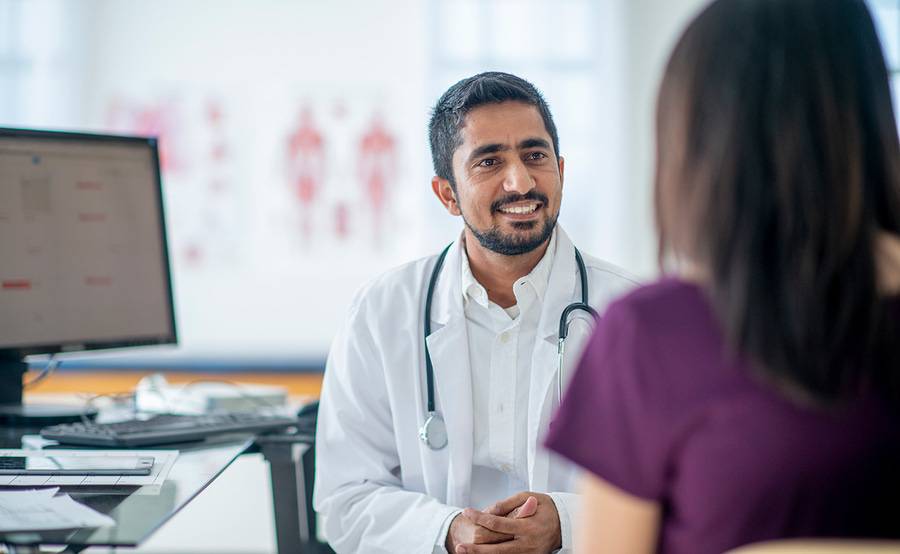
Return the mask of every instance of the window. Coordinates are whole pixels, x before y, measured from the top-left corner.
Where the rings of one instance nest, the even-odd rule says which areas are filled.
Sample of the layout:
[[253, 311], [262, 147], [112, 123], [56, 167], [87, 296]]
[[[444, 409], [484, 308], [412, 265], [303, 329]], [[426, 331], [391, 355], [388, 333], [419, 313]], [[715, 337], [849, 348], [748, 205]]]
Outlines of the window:
[[872, 12], [879, 35], [881, 39], [891, 80], [894, 99], [895, 115], [898, 119], [898, 126], [900, 123], [900, 102], [900, 0], [869, 0], [868, 4]]

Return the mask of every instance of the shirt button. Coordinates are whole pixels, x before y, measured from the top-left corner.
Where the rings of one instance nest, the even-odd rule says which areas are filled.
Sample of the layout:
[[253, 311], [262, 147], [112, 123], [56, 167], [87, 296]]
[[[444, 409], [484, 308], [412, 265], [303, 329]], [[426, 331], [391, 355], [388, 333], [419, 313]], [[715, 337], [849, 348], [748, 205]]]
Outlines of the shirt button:
[[500, 335], [500, 339], [501, 343], [505, 344], [506, 343], [509, 341], [509, 334], [508, 332], [504, 332]]
[[511, 467], [507, 464], [501, 464], [500, 466], [500, 470], [505, 473], [509, 473], [511, 471]]

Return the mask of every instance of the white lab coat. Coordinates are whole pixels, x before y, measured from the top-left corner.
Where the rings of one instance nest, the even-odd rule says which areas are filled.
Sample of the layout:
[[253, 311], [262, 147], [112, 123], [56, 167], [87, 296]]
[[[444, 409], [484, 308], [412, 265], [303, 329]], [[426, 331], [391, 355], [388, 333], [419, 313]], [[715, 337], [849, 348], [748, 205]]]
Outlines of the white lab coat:
[[[423, 316], [428, 283], [437, 255], [418, 260], [386, 273], [364, 287], [353, 300], [346, 323], [334, 340], [327, 363], [318, 418], [314, 507], [324, 518], [324, 534], [337, 553], [396, 554], [433, 552], [435, 541], [447, 516], [469, 504], [473, 449], [472, 389], [466, 325], [460, 279], [461, 243], [459, 239], [450, 249], [437, 281], [432, 306], [432, 333], [427, 339], [434, 369], [436, 407], [445, 419], [449, 442], [446, 448], [433, 452], [418, 439], [418, 431], [426, 417], [426, 385], [423, 340]], [[533, 355], [529, 404], [528, 439], [529, 490], [552, 493], [560, 513], [564, 551], [571, 547], [571, 529], [578, 507], [576, 467], [539, 446], [557, 402], [557, 347], [559, 319], [564, 306], [581, 299], [579, 275], [570, 238], [557, 226], [557, 249], [542, 310]], [[601, 312], [607, 303], [636, 283], [617, 267], [583, 255], [589, 280], [590, 304]], [[566, 346], [565, 380], [570, 377], [592, 327], [584, 316], [573, 314]]]

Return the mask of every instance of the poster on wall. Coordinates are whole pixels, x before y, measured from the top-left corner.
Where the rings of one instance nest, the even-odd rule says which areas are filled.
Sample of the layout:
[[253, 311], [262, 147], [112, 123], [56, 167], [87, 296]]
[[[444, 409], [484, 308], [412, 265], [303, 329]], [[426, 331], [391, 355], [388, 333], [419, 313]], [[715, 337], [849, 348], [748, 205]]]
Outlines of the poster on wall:
[[[392, 107], [382, 94], [302, 89], [266, 94], [188, 88], [143, 95], [111, 94], [104, 108], [105, 128], [116, 133], [158, 136], [179, 321], [185, 345], [200, 350], [257, 348], [324, 353], [345, 310], [351, 291], [383, 269], [407, 259], [421, 196], [411, 192], [410, 168], [404, 164], [409, 146], [391, 117]], [[322, 323], [318, 327], [298, 323], [297, 318], [316, 314]], [[344, 290], [343, 301], [334, 302], [334, 290]], [[319, 337], [308, 329], [321, 328]]]

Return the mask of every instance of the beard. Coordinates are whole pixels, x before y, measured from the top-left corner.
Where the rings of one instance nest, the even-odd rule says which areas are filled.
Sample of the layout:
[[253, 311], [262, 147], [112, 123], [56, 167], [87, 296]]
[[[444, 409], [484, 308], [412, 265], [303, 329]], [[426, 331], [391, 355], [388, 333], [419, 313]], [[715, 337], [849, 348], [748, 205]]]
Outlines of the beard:
[[[482, 246], [490, 251], [507, 256], [515, 256], [531, 252], [546, 242], [553, 233], [558, 217], [558, 213], [543, 221], [543, 227], [537, 232], [521, 235], [517, 234], [513, 235], [504, 232], [496, 225], [486, 230], [480, 230], [470, 224], [463, 213], [463, 219], [466, 225]], [[493, 213], [498, 211], [502, 205], [525, 199], [541, 201], [546, 208], [548, 200], [544, 195], [532, 191], [524, 195], [505, 198], [494, 202], [491, 207]], [[524, 221], [510, 223], [513, 227], [524, 231], [534, 229], [542, 224], [538, 221]]]

